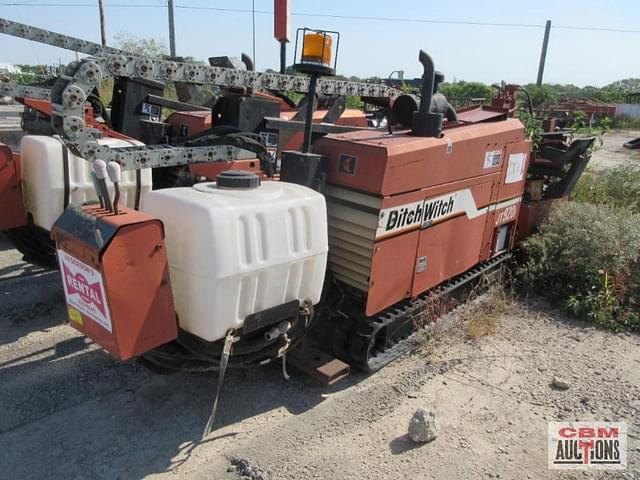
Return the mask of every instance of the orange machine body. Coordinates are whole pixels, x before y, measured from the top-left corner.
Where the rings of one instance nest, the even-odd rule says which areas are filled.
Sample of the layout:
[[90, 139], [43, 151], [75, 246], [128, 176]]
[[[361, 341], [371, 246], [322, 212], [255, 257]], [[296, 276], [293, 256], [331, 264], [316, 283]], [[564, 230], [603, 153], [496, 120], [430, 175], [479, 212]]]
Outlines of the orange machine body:
[[[181, 138], [186, 138], [210, 129], [212, 125], [212, 115], [210, 110], [197, 111], [174, 112], [166, 120]], [[262, 173], [257, 159], [248, 159], [225, 162], [193, 164], [188, 167], [192, 173], [214, 180], [221, 172], [228, 170], [244, 170], [258, 174]], [[336, 122], [337, 125], [352, 126], [367, 128], [367, 118], [362, 111], [355, 109], [346, 109]], [[286, 143], [281, 150], [289, 150], [301, 148], [303, 139], [303, 132], [291, 132], [288, 136]], [[296, 111], [287, 108], [286, 104], [281, 99], [281, 118], [290, 119], [295, 115]], [[326, 110], [314, 111], [313, 119], [316, 123], [320, 122], [326, 114]]]
[[211, 110], [198, 110], [196, 111], [178, 111], [173, 113], [167, 117], [166, 122], [172, 126], [174, 131], [174, 135], [178, 136], [181, 138], [187, 138], [211, 128], [212, 124], [212, 115]]
[[[335, 123], [342, 126], [350, 126], [363, 128], [367, 128], [368, 125], [366, 116], [363, 111], [355, 109], [345, 109], [345, 110]], [[301, 148], [304, 138], [304, 132], [302, 131], [288, 133], [289, 137], [280, 148], [281, 151], [288, 150], [297, 150]], [[316, 110], [313, 114], [313, 123], [320, 123], [327, 113], [327, 110]], [[295, 112], [281, 112], [281, 118], [284, 119], [289, 120], [294, 116]], [[282, 131], [281, 135], [285, 133]]]
[[512, 248], [525, 180], [530, 144], [525, 138], [524, 127], [517, 119], [460, 126], [444, 130], [442, 138], [415, 137], [399, 131], [391, 135], [378, 132], [360, 131], [328, 136], [315, 143], [314, 152], [328, 156], [329, 266], [335, 277], [367, 294], [366, 315], [373, 315], [404, 299], [414, 297], [486, 260]]
[[568, 195], [567, 197], [544, 199], [536, 201], [524, 201], [521, 207], [518, 219], [518, 240], [524, 240], [538, 231], [539, 226], [547, 220], [552, 208], [560, 202], [569, 201]]
[[122, 207], [118, 216], [95, 206], [72, 207], [67, 208], [51, 230], [56, 244], [70, 322], [72, 326], [82, 332], [119, 359], [125, 360], [177, 338], [177, 323], [168, 269], [162, 222], [141, 212]]
[[[131, 137], [118, 132], [110, 128], [106, 123], [97, 121], [94, 115], [93, 109], [89, 104], [85, 108], [85, 122], [91, 127], [100, 130], [104, 136], [120, 139], [129, 140], [132, 138]], [[17, 98], [19, 102], [36, 110], [43, 114], [50, 116], [52, 115], [52, 106], [50, 100], [45, 100], [30, 98]]]
[[7, 145], [0, 143], [0, 231], [23, 226], [27, 224], [27, 215], [23, 203], [21, 187], [20, 157], [18, 153], [13, 153]]

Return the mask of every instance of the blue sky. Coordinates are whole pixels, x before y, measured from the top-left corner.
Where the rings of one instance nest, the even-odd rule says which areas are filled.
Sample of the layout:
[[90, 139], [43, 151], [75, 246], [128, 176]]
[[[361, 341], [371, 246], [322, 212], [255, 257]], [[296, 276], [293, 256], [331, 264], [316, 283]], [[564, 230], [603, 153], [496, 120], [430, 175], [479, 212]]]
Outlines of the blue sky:
[[[292, 35], [301, 26], [338, 30], [341, 34], [338, 68], [340, 74], [364, 76], [386, 76], [393, 70], [403, 69], [407, 77], [419, 76], [418, 51], [421, 47], [431, 54], [438, 70], [444, 72], [447, 80], [507, 81], [522, 84], [535, 81], [543, 33], [543, 27], [511, 27], [347, 19], [295, 15], [291, 17]], [[326, 14], [543, 25], [548, 18], [557, 26], [607, 27], [640, 31], [639, 2], [635, 0], [599, 1], [587, 0], [484, 1], [464, 0], [431, 2], [416, 0], [397, 2], [386, 0], [291, 0], [292, 13]], [[601, 86], [619, 79], [640, 76], [640, 33], [627, 33], [553, 28], [551, 34], [544, 82]], [[251, 13], [176, 8], [177, 53], [203, 59], [213, 55], [234, 55], [252, 52]], [[97, 4], [97, 0], [0, 0], [0, 16], [99, 42], [98, 12], [96, 7], [80, 5]], [[168, 45], [166, 0], [105, 0], [108, 38], [122, 31], [141, 37], [161, 39]], [[55, 63], [72, 61], [73, 53], [2, 35], [0, 39], [0, 62], [19, 63]], [[256, 65], [259, 70], [278, 67], [279, 46], [273, 36], [273, 17], [268, 14], [256, 14]], [[185, 6], [251, 9], [252, 0], [175, 0], [176, 7]], [[273, 10], [273, 0], [255, 0], [256, 10]], [[42, 6], [47, 3], [77, 4], [73, 7]], [[149, 6], [142, 8], [121, 8], [122, 3]], [[24, 6], [4, 5], [23, 2]], [[289, 47], [290, 64], [293, 48]]]

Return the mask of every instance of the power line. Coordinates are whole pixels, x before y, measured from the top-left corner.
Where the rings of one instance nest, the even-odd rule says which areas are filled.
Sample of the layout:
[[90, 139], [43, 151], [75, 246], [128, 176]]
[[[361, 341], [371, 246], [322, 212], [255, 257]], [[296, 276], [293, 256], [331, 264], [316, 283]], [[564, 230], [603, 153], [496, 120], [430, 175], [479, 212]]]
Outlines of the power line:
[[[347, 15], [324, 13], [292, 12], [291, 16], [374, 21], [386, 22], [461, 25], [493, 27], [520, 28], [534, 28], [545, 29], [545, 24], [485, 22], [481, 21], [447, 20], [416, 18]], [[236, 8], [230, 8], [190, 5], [180, 5], [176, 4], [174, 8], [190, 10], [203, 10], [234, 13], [247, 13], [273, 16], [274, 11]], [[609, 27], [599, 27], [568, 25], [554, 25], [552, 29], [559, 29], [589, 31], [623, 33], [640, 33], [639, 29], [632, 29]], [[83, 3], [33, 3], [1, 2], [0, 6], [47, 7], [95, 7], [95, 4]], [[105, 4], [106, 8], [165, 8], [161, 5], [145, 4], [129, 4]]]
[[[34, 7], [88, 7], [95, 8], [95, 4], [62, 3], [6, 3], [2, 2], [0, 6], [11, 6]], [[105, 4], [105, 8], [165, 8], [161, 5], [145, 4]]]
[[[361, 16], [333, 14], [300, 12], [291, 12], [290, 16], [309, 17], [314, 17], [363, 20], [399, 22], [407, 23], [411, 22], [418, 23], [453, 24], [488, 26], [513, 27], [525, 27], [544, 28], [544, 25], [534, 24], [512, 23], [498, 23], [490, 22], [468, 21], [443, 20], [410, 18], [388, 17]], [[199, 10], [208, 10], [225, 12], [244, 13], [252, 13], [251, 9], [238, 9], [232, 8], [212, 7], [189, 5], [177, 5], [176, 8]], [[255, 10], [256, 14], [274, 15], [274, 11], [260, 10]]]
[[[417, 18], [386, 17], [347, 15], [318, 13], [296, 12], [292, 12], [291, 16], [308, 17], [315, 17], [362, 20], [413, 23], [449, 24], [460, 25], [491, 26], [504, 27], [537, 28], [544, 29], [546, 24], [510, 23], [504, 23], [473, 21], [425, 19]], [[552, 27], [559, 29], [566, 29], [616, 32], [623, 33], [640, 33], [640, 30], [600, 27], [578, 26], [566, 26], [561, 25]], [[251, 13], [253, 10], [189, 5], [180, 5], [176, 8], [199, 10], [209, 10], [226, 12]], [[273, 15], [274, 11], [260, 10], [255, 10], [255, 13]]]
[[557, 26], [553, 26], [553, 28], [558, 29], [578, 30], [595, 31], [615, 32], [622, 33], [640, 33], [640, 30], [626, 29], [613, 28], [605, 27], [598, 27], [576, 26], [568, 26], [561, 25]]

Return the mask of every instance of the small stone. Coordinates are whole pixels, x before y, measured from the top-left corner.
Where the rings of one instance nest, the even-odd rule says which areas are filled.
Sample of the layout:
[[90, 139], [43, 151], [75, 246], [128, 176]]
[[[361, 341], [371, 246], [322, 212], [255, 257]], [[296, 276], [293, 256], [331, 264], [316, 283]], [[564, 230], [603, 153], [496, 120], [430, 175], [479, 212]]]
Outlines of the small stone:
[[537, 368], [539, 372], [543, 372], [547, 370], [547, 367], [543, 365], [538, 366]]
[[439, 432], [439, 428], [435, 416], [435, 411], [431, 410], [417, 409], [409, 423], [408, 434], [412, 441], [418, 443], [425, 443], [434, 440], [437, 436]]
[[560, 390], [567, 390], [571, 387], [567, 381], [560, 377], [554, 376], [552, 380], [552, 386], [557, 389]]

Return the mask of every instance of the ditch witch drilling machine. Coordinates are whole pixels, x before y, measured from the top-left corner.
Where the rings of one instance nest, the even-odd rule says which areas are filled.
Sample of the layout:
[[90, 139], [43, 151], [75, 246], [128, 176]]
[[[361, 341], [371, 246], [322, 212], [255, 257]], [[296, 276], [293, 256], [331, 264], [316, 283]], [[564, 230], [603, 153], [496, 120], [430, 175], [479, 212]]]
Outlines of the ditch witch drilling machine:
[[[89, 91], [109, 76], [175, 80], [199, 84], [226, 84], [316, 94], [355, 94], [395, 102], [400, 92], [382, 85], [334, 80], [333, 46], [338, 44], [338, 33], [301, 29], [296, 40], [297, 75], [262, 73], [120, 55], [94, 56], [73, 64], [52, 88], [53, 125], [71, 151], [90, 163], [102, 205], [68, 207], [53, 227], [70, 322], [120, 360], [142, 355], [145, 363], [166, 371], [202, 371], [263, 364], [286, 356], [310, 330], [326, 350], [346, 363], [368, 371], [377, 370], [404, 352], [402, 339], [411, 332], [412, 319], [434, 289], [452, 289], [501, 264], [513, 246], [530, 148], [521, 122], [499, 109], [480, 109], [442, 119], [449, 107], [434, 100], [436, 72], [430, 56], [419, 52], [424, 71], [422, 97], [396, 116], [410, 119], [405, 127], [387, 130], [357, 129], [324, 135], [313, 134], [313, 107], [307, 110], [302, 151], [283, 151], [279, 179], [263, 179], [251, 172], [223, 171], [215, 181], [145, 193], [139, 212], [119, 205], [118, 196], [122, 170], [234, 160], [246, 152], [237, 141], [243, 134], [203, 136], [203, 142], [180, 147], [161, 145], [110, 147], [98, 143], [82, 112]], [[111, 199], [106, 182], [114, 183], [115, 198]]]
[[[406, 351], [406, 339], [432, 294], [451, 291], [498, 267], [513, 247], [530, 150], [521, 122], [508, 116], [509, 109], [483, 106], [454, 111], [443, 96], [434, 94], [440, 80], [430, 57], [421, 51], [419, 58], [424, 70], [421, 98], [407, 96], [384, 85], [334, 80], [333, 46], [338, 44], [337, 33], [299, 30], [296, 49], [298, 75], [275, 74], [146, 58], [118, 52], [102, 52], [71, 64], [51, 89], [52, 125], [72, 154], [85, 163], [101, 204], [68, 207], [52, 227], [63, 282], [70, 323], [120, 360], [139, 357], [149, 366], [164, 371], [224, 371], [225, 366], [253, 366], [292, 356], [307, 334], [328, 353], [362, 370], [375, 371]], [[98, 83], [110, 77], [277, 91], [332, 95], [358, 95], [382, 104], [399, 125], [388, 130], [312, 125], [314, 101], [308, 101], [302, 151], [283, 151], [279, 178], [271, 176], [269, 151], [249, 133], [211, 130], [184, 144], [112, 145], [99, 141], [101, 130], [86, 119], [85, 104]], [[142, 196], [139, 210], [121, 205], [124, 173], [145, 169], [232, 162], [253, 157], [263, 173], [224, 171], [212, 182], [148, 192]], [[275, 128], [289, 128], [295, 123], [279, 122]]]

